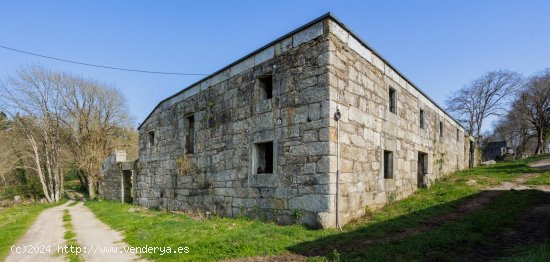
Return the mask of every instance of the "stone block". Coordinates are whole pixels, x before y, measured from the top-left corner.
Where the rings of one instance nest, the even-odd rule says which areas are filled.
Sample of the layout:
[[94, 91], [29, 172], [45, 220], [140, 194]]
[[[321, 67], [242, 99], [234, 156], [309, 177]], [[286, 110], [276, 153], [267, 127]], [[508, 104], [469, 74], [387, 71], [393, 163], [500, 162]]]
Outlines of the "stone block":
[[294, 35], [293, 36], [293, 46], [296, 47], [306, 42], [310, 41], [323, 34], [323, 22], [321, 21], [301, 31]]
[[319, 195], [311, 194], [289, 199], [289, 210], [299, 210], [315, 212], [319, 213], [323, 212], [327, 212], [329, 207], [329, 197], [326, 195]]
[[281, 179], [281, 175], [279, 174], [250, 174], [249, 177], [248, 181], [248, 185], [251, 187], [277, 187], [280, 185]]

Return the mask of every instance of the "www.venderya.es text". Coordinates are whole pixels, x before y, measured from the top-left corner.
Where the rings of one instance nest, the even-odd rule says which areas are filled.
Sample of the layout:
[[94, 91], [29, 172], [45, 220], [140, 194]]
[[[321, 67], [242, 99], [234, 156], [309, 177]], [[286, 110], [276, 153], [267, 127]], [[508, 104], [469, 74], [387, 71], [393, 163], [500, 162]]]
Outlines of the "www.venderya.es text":
[[120, 253], [143, 254], [157, 254], [161, 255], [172, 254], [186, 254], [190, 253], [190, 248], [186, 246], [174, 247], [161, 247], [144, 245], [146, 246], [132, 247], [126, 246], [122, 247], [103, 245], [95, 245], [80, 247], [81, 246], [62, 245], [58, 245], [55, 249], [48, 245], [31, 245], [17, 246], [13, 245], [11, 248], [11, 253], [24, 254], [24, 253], [31, 254], [47, 254], [58, 253], [62, 254], [66, 253], [81, 254], [113, 254]]

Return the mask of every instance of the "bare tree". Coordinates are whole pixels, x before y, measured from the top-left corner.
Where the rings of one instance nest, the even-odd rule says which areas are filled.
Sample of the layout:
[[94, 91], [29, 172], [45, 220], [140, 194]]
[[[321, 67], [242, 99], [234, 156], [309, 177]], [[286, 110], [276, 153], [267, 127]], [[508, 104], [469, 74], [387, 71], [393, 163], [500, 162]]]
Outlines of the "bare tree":
[[0, 139], [0, 148], [3, 150], [0, 150], [0, 178], [2, 179], [3, 185], [7, 185], [6, 176], [13, 168], [15, 163], [14, 159], [14, 155], [8, 150], [10, 147], [8, 143], [6, 138], [10, 136], [8, 135], [9, 121], [7, 116], [4, 112], [0, 111], [0, 137], [4, 139]]
[[518, 112], [513, 107], [510, 112], [503, 118], [502, 118], [497, 122], [491, 135], [494, 141], [507, 141], [514, 150], [515, 158], [523, 158], [528, 156], [529, 154], [530, 147], [535, 136], [530, 124], [531, 123], [524, 118], [518, 116]]
[[[10, 149], [10, 147], [6, 142], [8, 141], [5, 139], [1, 139], [0, 142], [0, 148], [2, 148], [2, 150], [0, 150], [0, 176], [3, 185], [8, 185], [6, 177], [9, 173], [13, 171], [16, 165], [17, 161], [16, 157]], [[3, 130], [0, 130], [0, 137], [4, 137], [3, 138], [7, 137], [7, 131]]]
[[[7, 82], [0, 85], [0, 105], [5, 112], [12, 116], [13, 121], [12, 125], [26, 143], [28, 149], [24, 157], [28, 158], [32, 164], [23, 167], [34, 171], [39, 178], [44, 195], [48, 202], [57, 202], [61, 199], [63, 192], [63, 179], [61, 163], [61, 128], [63, 116], [62, 111], [62, 101], [58, 91], [64, 84], [62, 75], [39, 67], [18, 70], [16, 74], [8, 78]], [[14, 117], [19, 113], [24, 114], [26, 117]]]
[[467, 127], [469, 134], [479, 137], [484, 120], [491, 116], [501, 116], [505, 114], [508, 100], [515, 94], [522, 84], [522, 79], [519, 74], [511, 71], [499, 70], [501, 71], [491, 71], [479, 78], [474, 80], [468, 85], [462, 88], [456, 92], [446, 101], [447, 109], [451, 112]]
[[548, 149], [547, 147], [550, 130], [550, 68], [541, 73], [530, 78], [525, 87], [518, 96], [513, 104], [514, 112], [516, 112], [514, 116], [514, 121], [520, 121], [523, 119], [529, 121], [536, 134], [536, 140], [537, 144], [534, 154], [540, 154], [545, 153]]
[[1, 131], [5, 130], [9, 128], [10, 122], [7, 116], [4, 112], [0, 111], [0, 131]]
[[71, 75], [67, 80], [67, 84], [62, 91], [64, 104], [63, 109], [67, 116], [64, 122], [71, 132], [70, 147], [74, 154], [81, 186], [87, 190], [91, 198], [95, 198], [99, 175], [99, 169], [104, 160], [114, 149], [128, 147], [137, 147], [137, 140], [127, 135], [135, 131], [131, 130], [130, 119], [125, 99], [118, 89], [96, 81], [84, 79]]
[[[40, 67], [33, 67], [20, 70], [0, 87], [0, 108], [8, 113], [12, 118], [11, 129], [11, 136], [24, 142], [25, 146], [17, 150], [23, 153], [24, 168], [35, 171], [42, 186], [46, 199], [51, 202], [58, 202], [63, 192], [63, 180], [62, 167], [70, 164], [77, 167], [82, 189], [86, 189], [92, 199], [96, 194], [100, 167], [105, 158], [115, 149], [125, 149], [131, 152], [137, 151], [137, 133], [131, 126], [131, 121], [125, 99], [118, 89], [96, 81], [60, 72], [51, 71]], [[0, 125], [4, 122], [0, 114]]]

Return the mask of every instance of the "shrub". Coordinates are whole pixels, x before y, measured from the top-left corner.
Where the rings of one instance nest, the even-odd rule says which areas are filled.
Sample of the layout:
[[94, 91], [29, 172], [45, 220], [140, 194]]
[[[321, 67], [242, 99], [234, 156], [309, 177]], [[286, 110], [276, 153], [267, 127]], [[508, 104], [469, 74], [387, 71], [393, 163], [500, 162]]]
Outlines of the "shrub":
[[185, 176], [191, 175], [199, 172], [198, 167], [194, 164], [189, 156], [190, 155], [183, 155], [176, 160], [176, 164], [178, 167], [178, 175]]

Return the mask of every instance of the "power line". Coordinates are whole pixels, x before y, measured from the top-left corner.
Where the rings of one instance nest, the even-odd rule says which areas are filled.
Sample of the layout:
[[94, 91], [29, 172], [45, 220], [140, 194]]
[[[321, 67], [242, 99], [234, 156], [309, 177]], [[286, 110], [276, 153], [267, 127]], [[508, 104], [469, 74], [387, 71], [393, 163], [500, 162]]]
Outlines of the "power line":
[[117, 70], [122, 71], [126, 71], [142, 73], [157, 74], [172, 75], [193, 76], [197, 76], [206, 75], [208, 74], [192, 73], [186, 73], [170, 72], [152, 71], [135, 69], [127, 68], [116, 67], [100, 65], [87, 63], [64, 59], [43, 55], [12, 48], [0, 45], [0, 48], [29, 55], [31, 55], [49, 59], [54, 60], [70, 63], [87, 66], [95, 67], [99, 68]]

